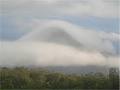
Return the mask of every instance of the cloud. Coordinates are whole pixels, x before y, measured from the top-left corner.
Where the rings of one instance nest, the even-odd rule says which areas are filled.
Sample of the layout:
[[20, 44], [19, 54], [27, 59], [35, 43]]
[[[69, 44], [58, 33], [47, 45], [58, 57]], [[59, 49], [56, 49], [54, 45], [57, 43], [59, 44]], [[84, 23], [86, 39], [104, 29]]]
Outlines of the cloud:
[[85, 16], [83, 15], [88, 16], [102, 17], [105, 18], [118, 17], [118, 7], [117, 5], [118, 1], [116, 0], [112, 2], [109, 0], [75, 0], [80, 2], [72, 3], [70, 4], [72, 5], [67, 5], [69, 6], [64, 8], [67, 10], [61, 10], [61, 12], [63, 12], [68, 15], [72, 15], [75, 16], [73, 15], [78, 16], [76, 15], [80, 16], [78, 15], [82, 16], [80, 15]]
[[[74, 47], [76, 47], [75, 45], [77, 45], [77, 47], [77, 48], [83, 46], [82, 48], [84, 48], [88, 50], [95, 50], [101, 52], [107, 53], [111, 53], [114, 54], [115, 52], [115, 48], [113, 44], [119, 42], [120, 40], [120, 35], [116, 33], [110, 33], [102, 31], [98, 31], [85, 28], [80, 27], [68, 22], [60, 20], [33, 20], [33, 25], [32, 27], [33, 31], [31, 32], [19, 39], [19, 41], [39, 41], [37, 42], [44, 41], [58, 43], [71, 45]], [[74, 44], [73, 46], [73, 42]]]
[[2, 13], [8, 14], [12, 15], [16, 17], [22, 16], [24, 17], [29, 15], [33, 17], [44, 17], [57, 16], [55, 15], [60, 16], [68, 15], [71, 16], [91, 16], [107, 18], [118, 18], [118, 5], [119, 1], [117, 0], [22, 0], [18, 1], [14, 0], [0, 0], [0, 1], [2, 4]]
[[118, 66], [118, 58], [116, 57], [109, 57], [109, 58], [104, 56], [98, 52], [91, 52], [82, 50], [78, 50], [74, 48], [67, 46], [56, 44], [49, 43], [29, 42], [25, 43], [17, 42], [2, 42], [2, 47], [0, 47], [0, 51], [2, 51], [0, 55], [0, 66], [75, 66], [85, 66], [89, 65], [104, 66], [104, 65], [111, 66]]
[[[19, 29], [23, 29], [23, 31], [26, 29], [32, 29], [31, 32], [24, 36], [18, 40], [13, 42], [0, 42], [2, 46], [0, 48], [0, 65], [5, 66], [27, 66], [31, 65], [40, 66], [65, 66], [80, 65], [84, 66], [89, 65], [100, 65], [117, 66], [118, 64], [118, 60], [119, 56], [116, 56], [110, 55], [115, 53], [115, 49], [113, 44], [120, 41], [119, 37], [120, 35], [116, 33], [110, 32], [112, 33], [109, 33], [101, 31], [92, 30], [85, 28], [79, 27], [71, 23], [65, 21], [59, 20], [41, 20], [42, 17], [42, 19], [46, 19], [50, 17], [56, 17], [54, 16], [61, 17], [67, 16], [72, 17], [70, 16], [77, 17], [87, 17], [91, 16], [101, 18], [118, 18], [118, 0], [18, 0], [0, 0], [0, 5], [2, 10], [0, 11], [0, 15], [9, 16], [14, 20], [16, 21], [16, 25], [21, 25]], [[31, 20], [35, 18], [39, 18], [39, 20], [36, 20], [30, 23], [27, 23], [29, 22], [28, 17]], [[104, 53], [112, 53], [107, 56], [104, 55]], [[26, 23], [30, 24], [28, 25], [28, 27]], [[25, 19], [27, 22], [24, 21]]]
[[[1, 43], [0, 52], [0, 66], [85, 66], [89, 65], [104, 66], [114, 66], [114, 67], [118, 66], [119, 56], [108, 55], [108, 56], [105, 55], [100, 52], [114, 53], [113, 41], [114, 42], [118, 42], [119, 40], [119, 34], [113, 33], [108, 33], [101, 31], [97, 31], [84, 28], [80, 27], [68, 22], [59, 20], [42, 20], [44, 21], [38, 20], [33, 20], [31, 28], [33, 29], [32, 31], [21, 38], [19, 40], [11, 42], [5, 42], [7, 41], [0, 42]], [[75, 43], [79, 46], [79, 50], [75, 45], [72, 44]]]

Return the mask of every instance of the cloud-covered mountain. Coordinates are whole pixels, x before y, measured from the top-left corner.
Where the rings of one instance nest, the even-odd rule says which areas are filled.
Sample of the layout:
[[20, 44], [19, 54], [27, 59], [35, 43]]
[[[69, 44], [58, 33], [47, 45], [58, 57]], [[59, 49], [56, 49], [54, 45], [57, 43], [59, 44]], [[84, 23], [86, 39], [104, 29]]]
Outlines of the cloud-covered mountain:
[[[9, 66], [13, 67], [16, 66], [26, 66], [43, 67], [47, 67], [53, 70], [69, 72], [96, 71], [100, 71], [106, 67], [112, 66], [115, 67], [119, 65], [119, 56], [117, 52], [120, 48], [119, 49], [120, 35], [118, 30], [119, 24], [118, 26], [119, 19], [118, 15], [119, 7], [119, 0], [0, 0], [1, 11], [0, 12], [0, 18], [2, 22], [0, 22], [0, 34], [2, 31], [2, 35], [0, 35], [0, 66]], [[96, 66], [91, 68], [90, 66]]]
[[44, 42], [55, 43], [71, 46], [76, 47], [80, 47], [81, 46], [79, 42], [66, 32], [65, 30], [58, 27], [55, 28], [54, 25], [53, 27], [45, 29], [39, 30], [36, 32], [35, 33], [33, 32], [27, 35], [21, 39], [19, 40], [22, 41], [27, 41], [40, 42]]
[[56, 43], [70, 45], [76, 48], [77, 47], [81, 47], [88, 50], [98, 50], [96, 51], [107, 53], [111, 53], [111, 54], [115, 53], [115, 48], [113, 44], [114, 43], [118, 43], [116, 42], [120, 41], [119, 36], [119, 34], [115, 33], [109, 33], [101, 31], [97, 31], [84, 28], [80, 27], [77, 26], [68, 22], [59, 20], [48, 20], [44, 21], [37, 21], [36, 25], [32, 27], [36, 29], [32, 31], [32, 32], [27, 35], [23, 36], [19, 41], [30, 41], [47, 42]]
[[[42, 22], [37, 21], [37, 26], [33, 26], [33, 31], [27, 34], [18, 40], [13, 42], [5, 42], [7, 41], [2, 42], [2, 47], [0, 47], [1, 54], [0, 55], [0, 66], [48, 66], [86, 66], [90, 65], [103, 66], [118, 66], [118, 56], [113, 56], [107, 55], [109, 56], [105, 56], [100, 52], [105, 52], [114, 53], [113, 42], [114, 41], [119, 41], [118, 34], [112, 33], [99, 32], [92, 30], [84, 29], [67, 22], [63, 21], [45, 21], [41, 23]], [[112, 39], [111, 37], [112, 35], [116, 36]], [[79, 49], [77, 48], [80, 47]]]
[[118, 66], [118, 57], [110, 57], [112, 56], [106, 57], [101, 54], [102, 53], [90, 51], [77, 50], [74, 48], [67, 46], [55, 44], [46, 43], [42, 43], [28, 42], [23, 43], [9, 42], [2, 42], [2, 47], [0, 49], [1, 54], [0, 55], [0, 66], [38, 66], [36, 67], [43, 66], [85, 66], [89, 65], [104, 66], [104, 65], [109, 66]]

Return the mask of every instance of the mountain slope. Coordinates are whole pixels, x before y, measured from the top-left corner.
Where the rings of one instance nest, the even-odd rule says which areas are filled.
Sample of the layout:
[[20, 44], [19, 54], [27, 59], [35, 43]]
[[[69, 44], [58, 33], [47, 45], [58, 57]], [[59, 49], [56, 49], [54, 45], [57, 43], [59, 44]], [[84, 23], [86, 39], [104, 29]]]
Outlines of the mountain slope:
[[57, 43], [60, 44], [67, 45], [75, 47], [79, 47], [82, 45], [77, 41], [70, 35], [66, 32], [65, 31], [65, 30], [58, 28], [50, 28], [46, 29], [44, 30], [45, 29], [41, 30], [40, 30], [34, 33], [34, 32], [30, 34], [29, 34], [20, 41], [27, 41], [42, 42]]
[[82, 48], [89, 50], [97, 51], [111, 54], [115, 53], [115, 48], [113, 44], [113, 42], [115, 42], [119, 40], [118, 36], [119, 36], [118, 34], [114, 33], [109, 33], [100, 31], [92, 30], [80, 27], [72, 24], [72, 23], [56, 20], [57, 21], [47, 21], [42, 24], [40, 22], [40, 26], [38, 22], [38, 26], [36, 26], [35, 30], [34, 30], [31, 32], [25, 35], [17, 41], [22, 41], [37, 42], [35, 41], [40, 42], [47, 42], [51, 43], [64, 44], [69, 46], [78, 47], [84, 49]]

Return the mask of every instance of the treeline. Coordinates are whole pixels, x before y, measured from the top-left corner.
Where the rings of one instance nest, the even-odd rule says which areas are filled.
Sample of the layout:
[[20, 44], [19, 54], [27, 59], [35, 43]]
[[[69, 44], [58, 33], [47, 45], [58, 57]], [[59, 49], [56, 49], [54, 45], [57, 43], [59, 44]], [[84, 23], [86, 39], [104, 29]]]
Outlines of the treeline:
[[31, 69], [20, 67], [22, 68], [18, 67], [20, 68], [0, 68], [0, 88], [3, 89], [104, 89], [111, 90], [109, 89], [119, 90], [119, 70], [114, 68], [111, 68], [109, 71], [109, 75], [107, 75], [107, 76], [101, 73], [93, 73], [81, 75], [68, 75], [60, 73], [50, 72], [46, 70], [40, 69]]

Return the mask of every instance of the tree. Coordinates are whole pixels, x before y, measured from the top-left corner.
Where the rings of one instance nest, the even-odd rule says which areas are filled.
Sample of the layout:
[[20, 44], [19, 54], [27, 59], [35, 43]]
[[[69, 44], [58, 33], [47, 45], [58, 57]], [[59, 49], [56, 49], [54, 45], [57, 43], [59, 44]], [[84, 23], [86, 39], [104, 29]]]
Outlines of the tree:
[[109, 71], [109, 76], [110, 88], [113, 89], [119, 89], [119, 69], [117, 68], [110, 68]]

